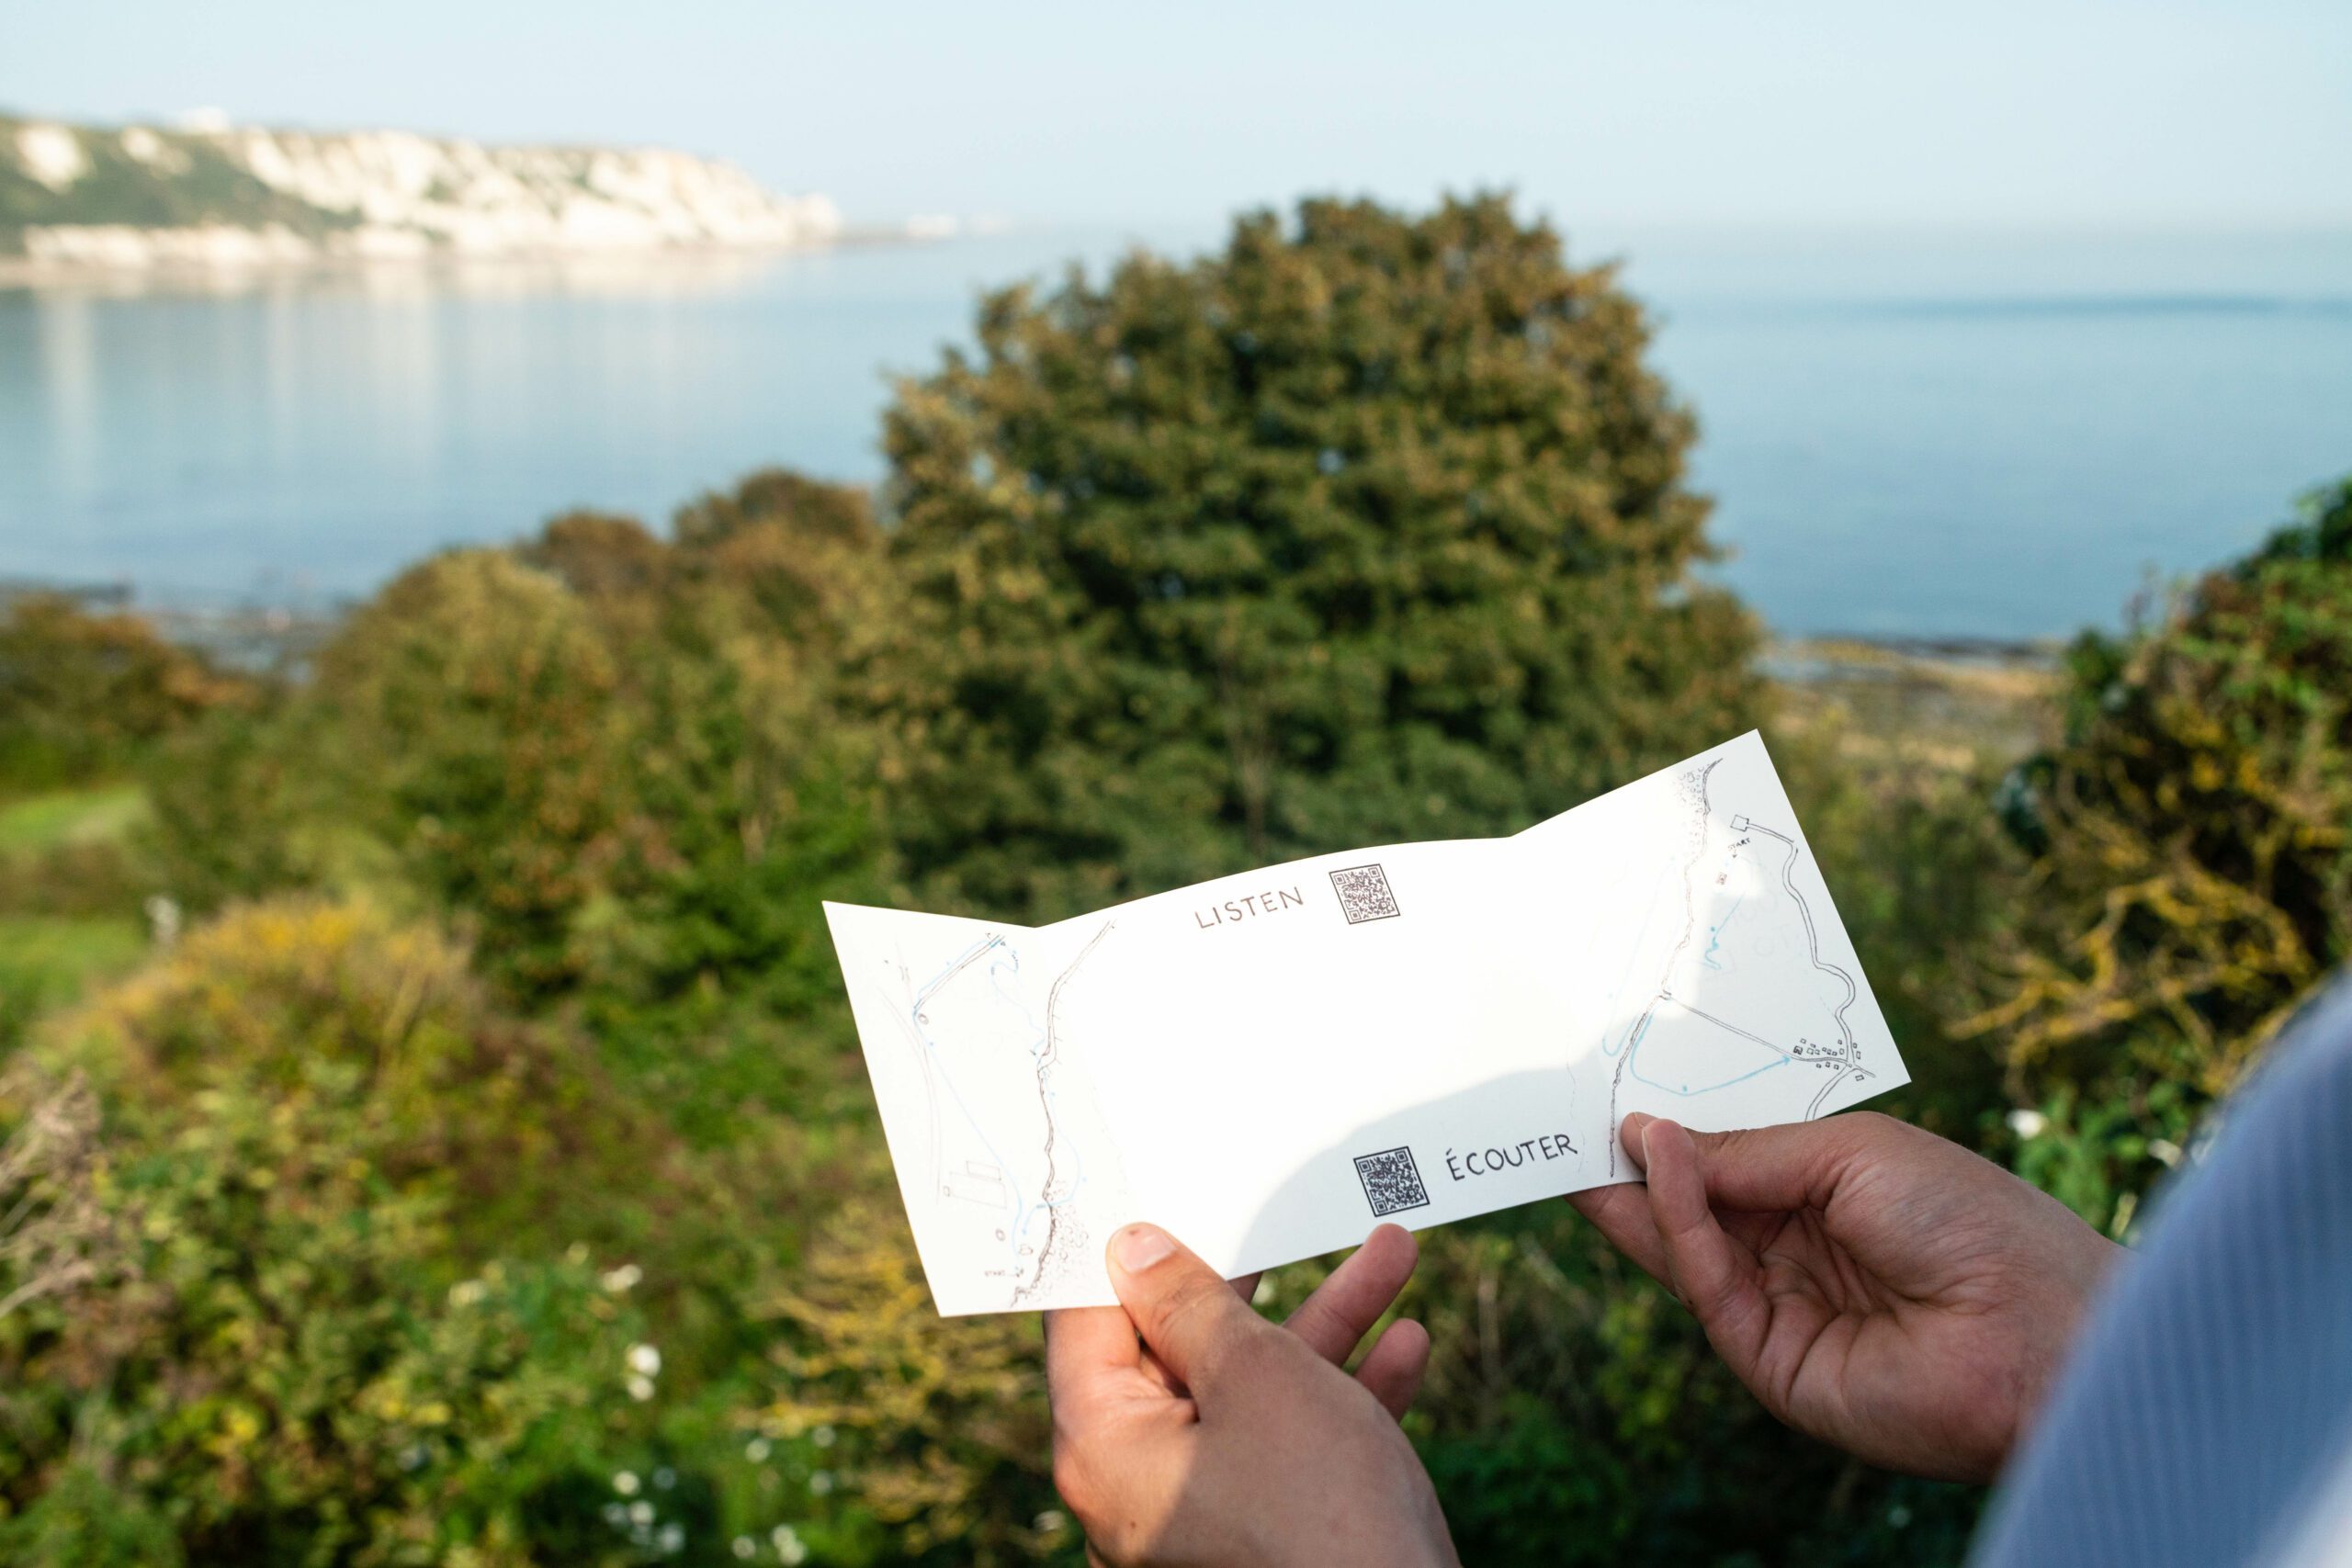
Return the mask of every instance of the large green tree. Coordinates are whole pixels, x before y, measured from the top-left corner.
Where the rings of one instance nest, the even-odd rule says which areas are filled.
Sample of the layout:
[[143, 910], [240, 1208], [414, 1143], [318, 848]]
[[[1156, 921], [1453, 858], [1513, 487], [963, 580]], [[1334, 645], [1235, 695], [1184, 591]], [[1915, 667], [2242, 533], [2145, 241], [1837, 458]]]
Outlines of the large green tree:
[[1757, 705], [1750, 620], [1727, 595], [1692, 581], [1709, 506], [1682, 484], [1693, 423], [1645, 361], [1649, 324], [1607, 268], [1571, 269], [1556, 235], [1487, 196], [1408, 219], [1367, 203], [1306, 201], [1289, 224], [1269, 212], [1242, 219], [1221, 253], [1186, 263], [1134, 254], [1098, 284], [1073, 271], [1057, 288], [1012, 288], [983, 301], [977, 353], [950, 352], [935, 375], [902, 383], [888, 417], [894, 554], [909, 602], [883, 695], [899, 715], [895, 834], [927, 897], [1002, 915], [1046, 916], [1253, 863], [1369, 841], [1510, 831], [1747, 726]]

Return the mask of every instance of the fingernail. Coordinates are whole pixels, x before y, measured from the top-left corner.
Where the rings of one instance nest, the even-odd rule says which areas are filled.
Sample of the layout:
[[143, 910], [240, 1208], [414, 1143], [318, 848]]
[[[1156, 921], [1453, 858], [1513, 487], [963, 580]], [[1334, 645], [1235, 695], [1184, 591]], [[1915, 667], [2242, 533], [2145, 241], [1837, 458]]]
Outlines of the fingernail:
[[1139, 1224], [1128, 1226], [1114, 1237], [1112, 1248], [1114, 1258], [1121, 1269], [1130, 1273], [1140, 1273], [1165, 1258], [1174, 1250], [1175, 1243], [1166, 1233], [1150, 1224]]
[[1645, 1113], [1628, 1112], [1620, 1123], [1620, 1143], [1637, 1172], [1646, 1174], [1647, 1156], [1645, 1134], [1648, 1127], [1655, 1119]]

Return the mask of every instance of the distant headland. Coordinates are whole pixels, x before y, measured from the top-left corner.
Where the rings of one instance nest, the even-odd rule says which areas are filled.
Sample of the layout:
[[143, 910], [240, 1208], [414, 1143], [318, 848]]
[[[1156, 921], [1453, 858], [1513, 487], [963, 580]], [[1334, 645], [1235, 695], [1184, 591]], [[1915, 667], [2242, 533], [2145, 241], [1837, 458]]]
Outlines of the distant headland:
[[[234, 125], [223, 116], [198, 113], [172, 125], [85, 126], [0, 114], [0, 282], [13, 276], [298, 267], [326, 263], [644, 254], [668, 251], [800, 249], [882, 235], [849, 231], [829, 197], [777, 194], [729, 164], [662, 149], [496, 145], [398, 130], [310, 131]], [[887, 237], [924, 237], [912, 223]]]

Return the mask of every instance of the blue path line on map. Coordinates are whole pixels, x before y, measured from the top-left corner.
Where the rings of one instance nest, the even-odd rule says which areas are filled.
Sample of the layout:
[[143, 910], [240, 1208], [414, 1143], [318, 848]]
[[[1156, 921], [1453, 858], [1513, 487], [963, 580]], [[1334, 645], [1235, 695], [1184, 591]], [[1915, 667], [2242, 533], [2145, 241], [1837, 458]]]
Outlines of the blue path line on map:
[[1744, 893], [1735, 898], [1733, 905], [1724, 915], [1721, 920], [1710, 927], [1710, 942], [1702, 956], [1702, 964], [1722, 973], [1724, 966], [1714, 961], [1713, 956], [1720, 944], [1720, 932], [1730, 921], [1744, 900]]
[[1628, 1063], [1628, 1070], [1637, 1081], [1683, 1098], [1689, 1098], [1734, 1086], [1778, 1067], [1789, 1066], [1792, 1058], [1785, 1055], [1735, 1077], [1694, 1089], [1686, 1085], [1677, 1088], [1645, 1077], [1633, 1063]]

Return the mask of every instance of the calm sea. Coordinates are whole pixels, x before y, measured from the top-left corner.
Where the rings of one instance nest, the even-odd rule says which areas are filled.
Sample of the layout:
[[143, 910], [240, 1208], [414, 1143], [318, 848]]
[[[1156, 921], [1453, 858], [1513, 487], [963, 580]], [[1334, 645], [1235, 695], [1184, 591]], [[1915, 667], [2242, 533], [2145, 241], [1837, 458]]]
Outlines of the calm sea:
[[[366, 591], [406, 562], [447, 544], [508, 538], [567, 507], [591, 505], [662, 517], [684, 498], [768, 463], [861, 481], [880, 474], [877, 417], [890, 372], [921, 371], [967, 333], [975, 290], [1080, 260], [1097, 265], [1135, 240], [1182, 251], [1214, 233], [1031, 232], [797, 256], [352, 275], [195, 291], [0, 290], [0, 577], [128, 581], [152, 601], [315, 603]], [[1572, 234], [1579, 260], [1617, 254], [1661, 319], [1657, 359], [1702, 422], [1696, 481], [1716, 498], [1722, 575], [1783, 632], [2030, 637], [2119, 620], [2133, 594], [2240, 551], [2283, 517], [2295, 492], [2352, 468], [2352, 233], [2210, 237]]]

